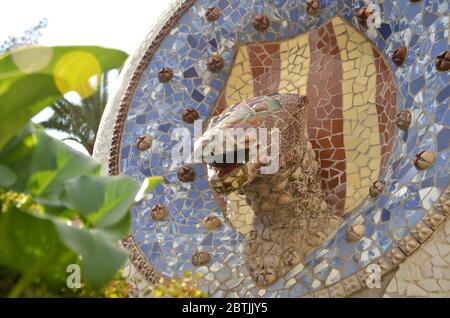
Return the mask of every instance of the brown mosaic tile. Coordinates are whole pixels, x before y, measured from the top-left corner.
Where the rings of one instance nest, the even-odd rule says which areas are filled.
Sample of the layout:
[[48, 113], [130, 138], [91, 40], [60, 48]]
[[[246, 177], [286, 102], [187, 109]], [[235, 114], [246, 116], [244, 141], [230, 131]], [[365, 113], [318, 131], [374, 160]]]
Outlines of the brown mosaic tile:
[[277, 43], [268, 43], [266, 44], [254, 44], [248, 45], [248, 52], [251, 70], [254, 82], [254, 96], [267, 95], [273, 93], [278, 92], [279, 88], [281, 63], [280, 58], [280, 45]]
[[345, 206], [346, 188], [346, 176], [345, 172], [346, 164], [343, 131], [342, 92], [342, 68], [339, 48], [334, 32], [332, 23], [330, 22], [320, 28], [311, 32], [309, 36], [311, 52], [307, 94], [309, 99], [308, 118], [308, 131], [309, 137], [321, 165], [321, 172], [323, 188], [328, 194], [328, 204], [339, 211], [343, 211]]
[[397, 110], [396, 102], [397, 100], [397, 91], [395, 79], [390, 69], [382, 57], [375, 48], [373, 49], [375, 60], [375, 64], [377, 73], [376, 96], [376, 105], [378, 116], [381, 147], [381, 156], [380, 177], [384, 174], [388, 162], [391, 155], [394, 141], [395, 131], [395, 121]]

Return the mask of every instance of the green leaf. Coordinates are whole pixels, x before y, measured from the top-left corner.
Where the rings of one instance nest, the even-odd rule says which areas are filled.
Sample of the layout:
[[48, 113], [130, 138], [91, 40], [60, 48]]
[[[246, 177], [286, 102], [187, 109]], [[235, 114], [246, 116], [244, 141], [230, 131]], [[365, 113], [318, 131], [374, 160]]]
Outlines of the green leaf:
[[[0, 152], [0, 167], [5, 167], [5, 171], [12, 170], [16, 175], [16, 181], [13, 186], [14, 191], [31, 194], [31, 198], [43, 206], [46, 213], [38, 214], [16, 208], [12, 208], [0, 215], [0, 265], [12, 268], [22, 273], [23, 278], [15, 291], [19, 293], [24, 286], [36, 278], [55, 288], [63, 286], [67, 278], [66, 265], [81, 262], [84, 279], [90, 287], [99, 288], [108, 282], [125, 262], [127, 255], [126, 251], [116, 246], [117, 242], [129, 231], [131, 220], [129, 210], [139, 189], [139, 183], [131, 178], [123, 176], [115, 177], [100, 177], [100, 165], [94, 160], [74, 150], [45, 134], [42, 129], [29, 124], [22, 133], [10, 141]], [[89, 228], [79, 228], [71, 226], [67, 219], [77, 218], [81, 218]], [[152, 188], [162, 178], [153, 178], [146, 181], [146, 188]]]
[[129, 213], [126, 213], [123, 219], [118, 221], [114, 225], [106, 227], [98, 228], [96, 228], [97, 232], [105, 238], [106, 240], [111, 241], [116, 241], [121, 240], [130, 232], [131, 222], [131, 213], [127, 212]]
[[0, 95], [0, 149], [14, 136], [19, 133], [29, 120], [42, 109], [57, 101], [62, 96], [55, 89], [53, 80], [50, 76], [38, 74], [32, 74], [21, 78], [11, 84], [8, 90]]
[[13, 186], [9, 190], [23, 193], [27, 193], [26, 188], [30, 175], [31, 163], [31, 158], [37, 142], [37, 139], [34, 133], [35, 129], [32, 124], [28, 124], [22, 132], [22, 133], [9, 142], [3, 150], [0, 150], [0, 163], [12, 170], [16, 175], [17, 179]]
[[82, 274], [88, 287], [99, 288], [111, 280], [127, 259], [128, 252], [115, 246], [103, 233], [74, 227], [61, 222], [58, 218], [46, 215], [40, 215], [15, 208], [11, 208], [9, 211], [0, 215], [0, 265], [17, 270], [25, 277], [31, 277], [30, 283], [38, 277], [55, 288], [63, 287], [67, 278], [66, 268], [70, 264], [78, 263], [77, 254], [82, 256], [81, 264]]
[[1, 164], [0, 165], [0, 186], [5, 187], [9, 187], [13, 185], [16, 182], [17, 178], [15, 174], [12, 170], [5, 166]]
[[147, 177], [148, 185], [146, 189], [146, 193], [151, 192], [155, 189], [156, 186], [164, 181], [164, 178], [162, 177]]
[[37, 144], [31, 158], [31, 175], [28, 184], [28, 190], [40, 203], [49, 202], [58, 203], [66, 181], [84, 174], [99, 174], [100, 170], [100, 166], [97, 161], [74, 150], [63, 143], [47, 135], [42, 129], [38, 129], [34, 132], [37, 139]]
[[[95, 46], [57, 46], [53, 47], [37, 46], [32, 47], [25, 47], [8, 53], [0, 57], [0, 80], [7, 76], [11, 77], [24, 74], [40, 73], [41, 74], [53, 75], [56, 67], [61, 60], [74, 53], [85, 53], [95, 59], [103, 72], [112, 69], [121, 67], [128, 56], [127, 53], [120, 50]], [[80, 62], [86, 62], [85, 59]]]
[[123, 220], [128, 212], [129, 207], [133, 204], [136, 194], [139, 189], [139, 185], [134, 179], [125, 176], [109, 177], [89, 176], [85, 175], [75, 179], [65, 182], [65, 202], [69, 208], [76, 210], [86, 219], [88, 224], [100, 228], [108, 228]]
[[126, 261], [128, 254], [126, 250], [115, 247], [110, 243], [102, 239], [100, 235], [85, 229], [78, 229], [57, 222], [56, 227], [62, 241], [70, 248], [77, 253], [82, 256], [82, 273], [88, 285], [94, 288], [100, 288], [113, 278], [117, 272]]
[[46, 283], [57, 287], [62, 285], [65, 280], [65, 266], [76, 261], [74, 253], [69, 250], [64, 246], [59, 238], [52, 221], [48, 220], [41, 216], [29, 213], [13, 207], [8, 212], [0, 214], [0, 264], [18, 271], [24, 276], [41, 277]]
[[93, 78], [99, 79], [101, 74], [112, 69], [121, 68], [128, 55], [122, 51], [92, 46], [74, 46], [72, 47], [34, 47], [17, 50], [0, 57], [0, 150], [14, 136], [21, 131], [24, 125], [38, 112], [61, 98], [70, 91], [75, 91], [83, 98], [88, 97], [94, 93], [97, 88], [91, 84]]
[[135, 198], [136, 201], [139, 201], [143, 199], [146, 193], [153, 191], [156, 186], [164, 181], [164, 177], [149, 177], [144, 180], [144, 181]]
[[100, 164], [95, 160], [81, 153], [74, 150], [63, 143], [49, 136], [40, 128], [31, 125], [26, 128], [24, 132], [10, 142], [0, 153], [0, 164], [4, 165], [15, 172], [17, 176], [17, 181], [12, 189], [17, 192], [30, 194], [33, 195], [35, 200], [40, 203], [59, 204], [60, 197], [63, 191], [65, 181], [79, 176], [85, 174], [92, 174], [96, 175], [100, 174]]

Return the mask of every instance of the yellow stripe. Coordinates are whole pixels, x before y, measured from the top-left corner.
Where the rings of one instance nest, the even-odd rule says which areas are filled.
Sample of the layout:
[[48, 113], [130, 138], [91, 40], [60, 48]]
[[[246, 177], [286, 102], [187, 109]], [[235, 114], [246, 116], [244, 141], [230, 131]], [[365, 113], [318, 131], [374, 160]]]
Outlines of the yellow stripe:
[[[280, 43], [280, 51], [281, 69], [279, 91], [281, 93], [294, 93], [306, 96], [310, 61], [309, 35], [306, 33], [290, 40], [284, 41]], [[251, 72], [247, 47], [242, 45], [238, 51], [232, 71], [226, 87], [226, 94], [225, 94], [227, 105], [231, 105], [241, 100], [252, 98], [254, 93], [253, 88], [253, 79]], [[228, 195], [228, 203], [227, 216], [229, 220], [240, 233], [246, 234], [251, 231], [254, 213], [251, 207], [246, 203], [245, 198], [235, 193]]]
[[253, 84], [253, 79], [251, 71], [247, 47], [246, 45], [240, 47], [237, 53], [234, 65], [226, 85], [225, 95], [226, 105], [232, 105], [242, 100], [245, 100], [254, 97]]
[[280, 49], [281, 69], [279, 91], [281, 93], [295, 93], [301, 95], [306, 95], [307, 89], [308, 76], [310, 65], [310, 56], [309, 37], [307, 33], [290, 40], [284, 41], [280, 43]]
[[376, 106], [376, 73], [375, 62], [371, 43], [351, 27], [344, 22], [339, 16], [332, 20], [341, 54], [343, 77], [343, 82], [342, 86], [343, 92], [344, 142], [346, 155], [347, 193], [345, 212], [350, 212], [360, 204], [367, 196], [371, 183], [378, 180], [381, 157], [381, 151], [378, 116]]
[[[307, 91], [307, 85], [310, 62], [310, 57], [309, 38], [308, 34], [304, 34], [297, 37], [280, 43], [280, 49], [281, 69], [279, 91], [281, 93], [294, 93], [302, 95], [306, 95]], [[237, 53], [235, 62], [226, 86], [225, 97], [227, 105], [231, 105], [240, 101], [254, 97], [253, 79], [252, 75], [247, 46], [245, 45], [239, 48]]]

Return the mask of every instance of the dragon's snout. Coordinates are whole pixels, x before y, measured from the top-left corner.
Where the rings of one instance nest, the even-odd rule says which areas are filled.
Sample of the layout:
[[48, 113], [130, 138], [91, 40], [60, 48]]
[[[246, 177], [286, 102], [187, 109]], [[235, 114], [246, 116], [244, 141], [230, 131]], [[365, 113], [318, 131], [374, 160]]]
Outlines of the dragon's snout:
[[242, 149], [236, 149], [232, 152], [216, 154], [211, 152], [211, 155], [204, 159], [207, 164], [208, 170], [208, 175], [209, 183], [217, 193], [228, 194], [237, 190], [247, 183], [249, 179], [250, 159], [249, 150], [247, 147]]
[[[279, 161], [279, 152], [280, 140], [274, 137], [273, 130], [279, 131], [284, 136], [293, 134], [287, 130], [295, 126], [307, 103], [306, 97], [293, 94], [273, 94], [268, 96], [262, 96], [239, 102], [229, 107], [218, 116], [212, 118], [208, 127], [200, 139], [196, 141], [196, 151], [201, 153], [203, 161], [208, 165], [208, 171], [209, 183], [214, 190], [225, 195], [238, 190], [251, 182], [262, 166], [266, 166]], [[284, 138], [292, 143], [285, 143], [284, 147], [290, 151], [294, 150], [295, 135], [293, 139]], [[267, 154], [270, 148], [271, 155]], [[267, 134], [262, 138], [263, 133]]]
[[221, 169], [214, 166], [210, 165], [208, 171], [209, 178], [209, 182], [213, 189], [218, 192], [224, 194], [229, 194], [240, 189], [242, 187], [248, 182], [250, 178], [249, 173], [249, 168], [247, 164], [223, 164]]

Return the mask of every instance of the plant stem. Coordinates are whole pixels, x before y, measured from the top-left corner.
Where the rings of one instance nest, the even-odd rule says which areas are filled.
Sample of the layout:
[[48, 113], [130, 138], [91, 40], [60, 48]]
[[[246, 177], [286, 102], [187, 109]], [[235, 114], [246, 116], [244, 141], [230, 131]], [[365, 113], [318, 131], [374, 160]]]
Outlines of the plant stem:
[[10, 298], [18, 298], [33, 280], [35, 276], [35, 273], [36, 272], [32, 271], [22, 276], [19, 281], [13, 288], [9, 293], [7, 297]]

